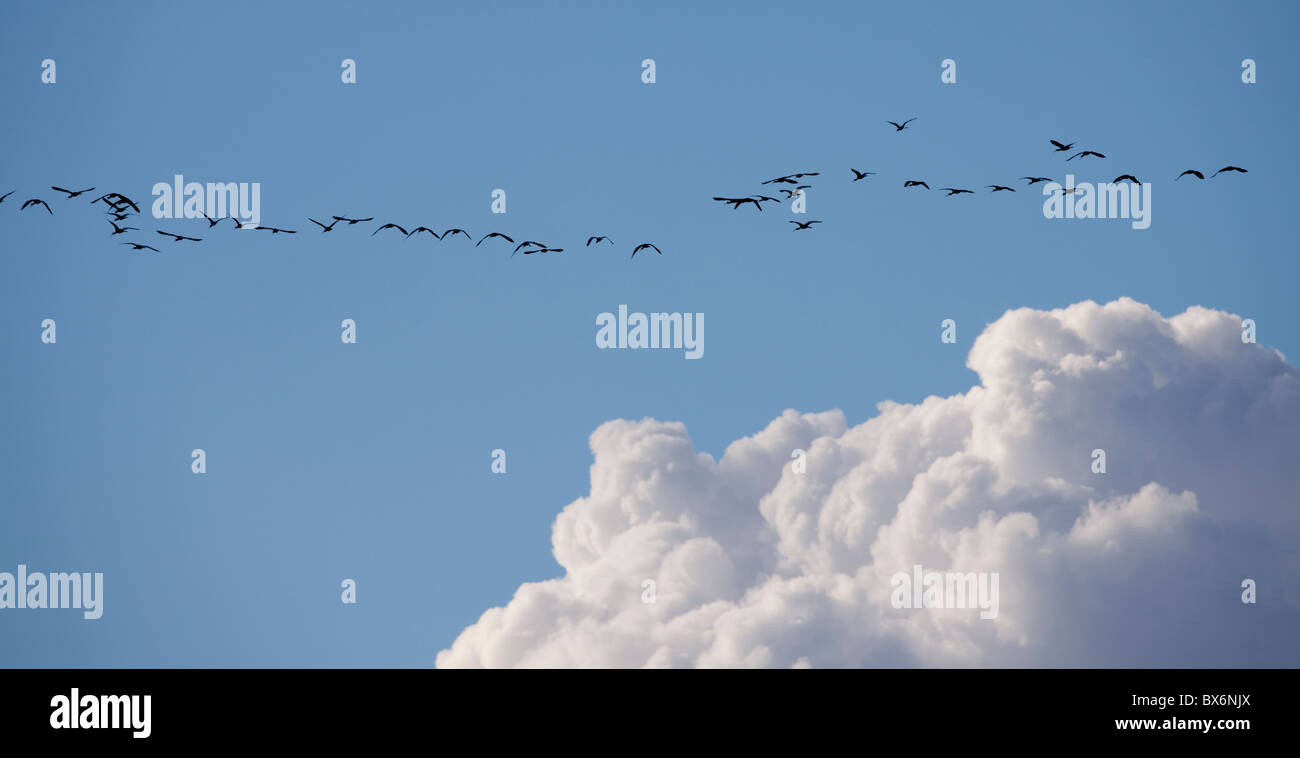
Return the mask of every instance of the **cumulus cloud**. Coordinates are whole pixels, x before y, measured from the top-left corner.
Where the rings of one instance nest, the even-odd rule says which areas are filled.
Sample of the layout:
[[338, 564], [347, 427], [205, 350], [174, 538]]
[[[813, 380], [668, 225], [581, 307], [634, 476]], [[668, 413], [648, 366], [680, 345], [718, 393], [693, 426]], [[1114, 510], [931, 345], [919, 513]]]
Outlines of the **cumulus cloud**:
[[[788, 410], [759, 433], [732, 443], [719, 461], [694, 450], [684, 424], [651, 420], [606, 422], [592, 434], [591, 493], [565, 506], [553, 525], [552, 543], [563, 577], [522, 585], [505, 607], [489, 609], [436, 658], [439, 666], [798, 667], [871, 666], [1300, 666], [1300, 592], [1300, 374], [1275, 350], [1241, 342], [1241, 317], [1196, 306], [1168, 319], [1127, 297], [1102, 306], [1088, 301], [1053, 311], [1014, 310], [989, 325], [973, 344], [966, 362], [981, 381], [965, 393], [908, 404], [881, 402], [878, 416], [851, 428], [839, 411], [802, 414]], [[998, 574], [1000, 591], [997, 618], [981, 619], [979, 608], [895, 608], [890, 578], [919, 564], [927, 571]], [[1243, 605], [1241, 582], [1256, 580], [1258, 603]], [[1106, 474], [1093, 473], [1093, 450], [1106, 451]], [[806, 450], [806, 472], [796, 471], [790, 454]], [[655, 583], [655, 603], [642, 602], [647, 578]]]

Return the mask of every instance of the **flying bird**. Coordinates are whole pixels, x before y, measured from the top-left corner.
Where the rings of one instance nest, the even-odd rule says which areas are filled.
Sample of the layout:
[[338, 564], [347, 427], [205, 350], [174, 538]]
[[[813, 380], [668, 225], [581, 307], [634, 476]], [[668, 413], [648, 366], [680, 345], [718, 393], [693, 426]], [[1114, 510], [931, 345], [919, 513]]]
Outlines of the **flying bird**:
[[51, 189], [68, 194], [68, 199], [72, 199], [95, 189], [94, 187], [78, 191], [72, 191], [56, 186], [51, 186]]
[[532, 241], [523, 241], [515, 248], [515, 252], [517, 252], [522, 248], [528, 246], [533, 246], [546, 249], [547, 245], [543, 243]]
[[112, 211], [108, 211], [105, 215], [112, 215], [114, 221], [122, 221], [128, 219], [130, 214], [126, 213], [121, 213]]
[[313, 218], [309, 217], [309, 220], [322, 228], [322, 233], [326, 233], [332, 231], [333, 227], [341, 220], [336, 217], [332, 224], [326, 225], [318, 221]]
[[1057, 152], [1062, 152], [1067, 151], [1073, 147], [1075, 143], [1063, 144], [1053, 139], [1054, 140], [1049, 140], [1055, 147]]
[[465, 230], [457, 228], [446, 230], [443, 234], [442, 239], [444, 240], [450, 235], [456, 234], [460, 234], [472, 240], [472, 238]]
[[412, 230], [406, 235], [408, 238], [417, 234], [417, 233], [424, 232], [428, 233], [440, 240], [441, 238], [435, 231], [424, 226], [420, 226]]
[[586, 246], [591, 246], [594, 242], [598, 244], [603, 241], [608, 242], [611, 244], [614, 244], [610, 238], [605, 236], [590, 236], [587, 241]]
[[1067, 163], [1075, 158], [1080, 157], [1095, 156], [1101, 158], [1105, 158], [1105, 155], [1091, 150], [1085, 150], [1079, 152], [1067, 159]]
[[1039, 182], [1046, 182], [1053, 181], [1049, 178], [1045, 177], [1035, 177], [1025, 176], [1020, 178], [1029, 181], [1029, 186]]
[[1176, 181], [1180, 179], [1184, 176], [1189, 174], [1203, 180], [1204, 176], [1200, 171], [1194, 170], [1184, 170], [1176, 179]]
[[29, 199], [20, 207], [20, 211], [35, 205], [39, 205], [45, 208], [50, 215], [52, 215], [52, 211], [44, 201], [39, 199]]
[[121, 245], [129, 245], [133, 247], [133, 250], [151, 250], [155, 252], [159, 252], [157, 248], [150, 246], [138, 243], [130, 242], [122, 242]]
[[101, 201], [119, 210], [121, 206], [130, 206], [137, 214], [141, 211], [135, 203], [125, 196], [115, 192], [111, 192], [93, 200], [91, 204]]
[[1127, 174], [1123, 174], [1115, 178], [1112, 182], [1112, 184], [1115, 184], [1125, 180], [1127, 180], [1135, 184], [1142, 184], [1135, 176]]
[[762, 184], [781, 183], [797, 184], [796, 180], [808, 176], [818, 176], [820, 172], [803, 172], [784, 176], [762, 182]]
[[354, 219], [337, 216], [331, 217], [337, 221], [346, 221], [349, 225], [353, 225], [364, 222], [373, 221], [374, 217], [358, 219]]
[[713, 200], [722, 202], [732, 204], [733, 210], [737, 209], [743, 204], [748, 203], [752, 203], [758, 210], [762, 210], [760, 202], [753, 198], [736, 198], [712, 197]]
[[904, 188], [919, 186], [925, 187], [928, 191], [930, 188], [926, 182], [922, 181], [909, 180], [905, 181]]
[[818, 220], [813, 220], [806, 222], [802, 222], [790, 220], [789, 223], [795, 224], [796, 228], [794, 231], [810, 229], [812, 224], [823, 223]]
[[201, 215], [207, 220], [209, 224], [209, 228], [215, 227], [222, 219], [214, 219], [210, 217], [205, 213]]
[[1, 204], [4, 200], [4, 199], [11, 195], [17, 191], [10, 191], [10, 192], [3, 194], [5, 195], [0, 195], [0, 202]]
[[648, 249], [646, 248], [654, 249], [658, 254], [662, 255], [662, 251], [654, 245], [650, 243], [643, 243], [634, 248], [631, 257], [634, 258], [635, 254], [643, 249]]
[[273, 235], [279, 233], [296, 234], [296, 230], [289, 230], [272, 227], [257, 226], [254, 230], [262, 230], [271, 231]]
[[564, 252], [564, 248], [553, 248], [544, 247], [536, 249], [526, 250], [522, 251], [526, 255], [537, 253]]
[[853, 168], [850, 169], [856, 177], [852, 181], [857, 181], [867, 177], [867, 176], [874, 175], [879, 172], [868, 172], [870, 171], [863, 172]]
[[755, 199], [758, 203], [767, 202], [782, 202], [778, 199], [764, 195], [752, 195], [751, 198]]
[[1011, 187], [999, 185], [986, 185], [986, 187], [991, 187], [993, 192], [1004, 191], [1010, 191], [1015, 192], [1016, 190]]
[[963, 193], [974, 194], [973, 191], [963, 189], [944, 187], [940, 189], [949, 193], [947, 196], [948, 197]]
[[1247, 170], [1242, 168], [1230, 165], [1223, 168], [1217, 171], [1213, 174], [1211, 178], [1225, 172], [1232, 172], [1247, 173]]
[[508, 242], [513, 244], [514, 240], [503, 233], [492, 232], [482, 238], [476, 243], [476, 247], [480, 245], [487, 239], [496, 237], [504, 239]]
[[373, 237], [380, 231], [391, 228], [396, 229], [405, 236], [409, 236], [407, 230], [399, 225], [392, 223], [386, 223], [375, 230], [372, 234]]
[[139, 230], [138, 228], [130, 227], [118, 227], [114, 222], [110, 220], [110, 224], [113, 226], [114, 230], [111, 234], [111, 236], [123, 233], [130, 230]]
[[901, 124], [891, 121], [885, 122], [895, 127], [896, 131], [900, 132], [904, 130], [910, 122], [911, 122], [917, 119], [914, 117], [905, 121]]
[[201, 241], [201, 238], [195, 238], [159, 230], [155, 230], [157, 234], [172, 237], [176, 243], [183, 240], [194, 241]]

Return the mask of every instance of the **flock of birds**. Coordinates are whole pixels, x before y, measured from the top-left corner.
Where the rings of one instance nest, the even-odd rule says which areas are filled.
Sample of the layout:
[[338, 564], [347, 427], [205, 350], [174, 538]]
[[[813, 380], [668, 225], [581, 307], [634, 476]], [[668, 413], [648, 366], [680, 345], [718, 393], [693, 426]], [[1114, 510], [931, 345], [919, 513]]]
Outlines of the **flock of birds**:
[[[141, 229], [133, 226], [118, 226], [141, 214], [137, 203], [121, 193], [110, 192], [91, 199], [91, 205], [105, 203], [111, 237]], [[427, 234], [441, 242], [461, 235], [472, 242], [473, 237], [463, 228], [449, 228], [440, 233], [426, 226], [417, 226], [409, 231], [402, 225], [389, 222], [379, 226], [371, 233], [372, 237], [386, 230], [393, 230], [407, 238]], [[782, 193], [791, 201], [813, 186], [802, 180], [819, 176], [819, 172], [801, 172], [765, 180], [761, 185], [779, 185], [771, 191]], [[738, 209], [744, 205], [751, 205], [760, 212], [766, 202], [782, 203], [783, 199], [762, 193], [740, 197], [715, 196], [711, 199]], [[265, 231], [273, 234], [297, 234], [296, 230], [242, 223], [233, 216], [213, 218], [203, 214], [210, 230], [228, 218], [237, 230]], [[524, 240], [516, 245], [510, 257], [521, 252], [525, 255], [559, 253], [565, 249], [532, 240]], [[350, 226], [375, 221], [374, 217], [360, 218], [332, 215], [329, 225], [309, 216], [309, 221], [319, 227], [322, 233], [330, 233], [340, 222]], [[174, 243], [200, 242], [204, 239], [156, 229], [155, 234], [168, 238]], [[30, 198], [21, 205], [20, 212], [39, 206], [53, 216], [52, 208], [42, 198]], [[1069, 156], [1065, 162], [1091, 157], [1105, 159], [1106, 155], [1093, 149], [1082, 149]], [[515, 240], [504, 233], [491, 232], [478, 239], [474, 246], [481, 246], [485, 241], [499, 239], [514, 246]], [[51, 185], [52, 190], [64, 193], [70, 201], [96, 189], [71, 190]], [[135, 251], [160, 251], [156, 247], [137, 241], [119, 242]], [[632, 249], [631, 259], [639, 252], [651, 250], [662, 256], [662, 252], [654, 243], [640, 243]], [[1056, 153], [1071, 152], [1077, 143], [1065, 143], [1052, 139], [1050, 143]], [[594, 235], [587, 238], [586, 246], [615, 243], [609, 236]], [[790, 219], [795, 231], [809, 230], [821, 220], [799, 221]], [[1205, 175], [1201, 170], [1187, 169], [1176, 177], [1175, 182], [1189, 176], [1205, 181]], [[1211, 174], [1211, 179], [1225, 173], [1248, 173], [1244, 168], [1228, 165]], [[950, 197], [962, 194], [975, 194], [974, 190], [955, 187], [939, 187]], [[925, 180], [906, 179], [902, 187], [932, 189]], [[984, 185], [993, 193], [1017, 191], [1014, 187], [1003, 184]], [[854, 183], [878, 174], [851, 168]], [[1142, 184], [1133, 174], [1120, 174], [1111, 183], [1127, 182]], [[904, 132], [916, 117], [901, 122], [887, 121], [898, 132]], [[1022, 176], [1029, 186], [1054, 180], [1049, 177]], [[1061, 188], [1057, 192], [1068, 194], [1078, 191], [1078, 187]], [[0, 196], [1, 204], [16, 191], [11, 191]]]
[[[132, 199], [118, 192], [110, 192], [94, 198], [90, 205], [105, 203], [108, 224], [112, 227], [111, 236], [142, 230], [138, 227], [118, 225], [140, 215], [140, 208]], [[391, 229], [408, 238], [421, 234], [427, 234], [442, 242], [458, 235], [472, 241], [473, 237], [463, 228], [450, 228], [441, 233], [425, 226], [419, 226], [409, 230], [396, 223], [383, 223], [372, 232], [372, 237], [383, 231]], [[202, 213], [210, 230], [229, 219], [236, 230], [264, 231], [273, 234], [297, 234], [297, 230], [243, 223], [234, 216], [214, 218]], [[510, 257], [518, 253], [526, 255], [565, 252], [563, 247], [552, 247], [542, 242], [526, 240], [516, 245]], [[348, 226], [375, 221], [374, 217], [360, 218], [332, 215], [329, 225], [310, 217], [307, 219], [327, 233], [342, 221]], [[188, 242], [202, 242], [203, 238], [184, 235], [162, 230], [155, 230], [156, 234], [166, 237], [175, 243]], [[478, 247], [488, 240], [499, 239], [514, 245], [516, 240], [504, 233], [490, 232], [479, 239], [474, 246]], [[32, 198], [23, 203], [19, 212], [38, 206], [44, 208], [51, 216], [54, 212], [42, 198]], [[139, 241], [125, 241], [118, 244], [128, 246], [134, 251], [146, 251], [161, 252], [157, 248]], [[70, 190], [51, 185], [53, 190], [66, 194], [69, 201], [97, 189]], [[639, 252], [652, 250], [662, 256], [662, 252], [655, 244], [646, 242], [632, 248], [631, 259]], [[607, 235], [592, 235], [586, 241], [586, 247], [603, 243], [615, 244]], [[17, 190], [0, 195], [1, 204]]]
[[[801, 182], [806, 178], [820, 176], [819, 172], [801, 172], [763, 181], [762, 185], [796, 185], [792, 188], [778, 187], [778, 191], [785, 194], [785, 200], [792, 200], [813, 185]], [[762, 194], [755, 194], [741, 197], [713, 196], [713, 200], [731, 206], [733, 210], [750, 203], [758, 211], [763, 211], [762, 204], [766, 202], [782, 203], [783, 199]], [[1067, 157], [1066, 162], [1091, 157], [1105, 160], [1106, 154], [1090, 149], [1082, 149]], [[1056, 153], [1072, 151], [1076, 143], [1065, 143], [1052, 139], [1050, 143]], [[955, 187], [940, 187], [939, 191], [946, 191], [948, 197], [964, 194], [975, 194], [974, 190]], [[1247, 173], [1246, 169], [1229, 164], [1213, 173], [1212, 178], [1224, 173]], [[819, 219], [804, 222], [791, 220], [795, 231], [811, 229], [812, 225], [822, 223]], [[909, 179], [904, 181], [903, 187], [931, 189], [929, 184], [922, 180]], [[1175, 181], [1187, 176], [1192, 176], [1203, 181], [1206, 177], [1203, 172], [1195, 169], [1188, 169], [1179, 174]], [[850, 168], [855, 183], [878, 173]], [[904, 131], [916, 119], [915, 117], [902, 122], [885, 121], [898, 132]], [[1042, 182], [1053, 182], [1053, 178], [1038, 176], [1022, 176], [1021, 180], [1027, 181], [1029, 186]], [[992, 193], [1017, 191], [1014, 187], [1002, 184], [985, 185]], [[1133, 174], [1121, 174], [1111, 182], [1115, 184], [1126, 181], [1136, 184], [1142, 184]], [[1072, 194], [1078, 191], [1079, 187], [1063, 188], [1056, 190], [1062, 194]]]

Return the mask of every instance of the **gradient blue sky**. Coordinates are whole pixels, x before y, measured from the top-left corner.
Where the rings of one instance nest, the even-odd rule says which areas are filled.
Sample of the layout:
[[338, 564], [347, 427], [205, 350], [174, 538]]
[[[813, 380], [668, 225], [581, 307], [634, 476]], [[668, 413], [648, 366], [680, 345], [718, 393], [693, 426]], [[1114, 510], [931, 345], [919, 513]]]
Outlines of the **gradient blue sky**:
[[[505, 603], [519, 583], [560, 574], [550, 552], [550, 525], [559, 509], [588, 490], [588, 435], [605, 419], [651, 417], [686, 422], [698, 449], [718, 456], [729, 441], [759, 430], [784, 409], [843, 409], [852, 424], [873, 416], [878, 400], [913, 402], [970, 388], [966, 354], [981, 328], [1007, 310], [1131, 296], [1170, 316], [1196, 303], [1256, 318], [1260, 342], [1298, 355], [1294, 213], [1297, 7], [1291, 3], [596, 3], [8, 3], [0, 7], [1, 191], [18, 190], [0, 209], [0, 571], [104, 571], [105, 616], [85, 622], [76, 611], [0, 611], [0, 666], [425, 666], [486, 608]], [[193, 181], [261, 181], [263, 223], [300, 230], [293, 238], [208, 229], [203, 221], [138, 219], [163, 255], [130, 254], [115, 243], [100, 212], [45, 188], [51, 184], [121, 191], [139, 201], [178, 172]], [[1050, 137], [1102, 151], [1106, 161], [1069, 163], [1080, 181], [1131, 173], [1154, 184], [1152, 227], [1135, 232], [1127, 222], [1048, 220], [1017, 176], [1066, 174]], [[623, 303], [633, 310], [705, 312], [705, 359], [687, 362], [678, 351], [597, 351], [594, 317]], [[509, 246], [368, 236], [373, 224], [319, 235], [305, 217], [338, 214], [551, 241], [564, 255], [508, 258]], [[770, 176], [820, 170], [808, 204], [817, 229], [792, 235], [787, 206], [731, 212], [708, 198], [753, 193]], [[1020, 192], [952, 198], [900, 187], [907, 178], [969, 188], [1015, 183]], [[1229, 163], [1251, 170], [1202, 183], [1171, 181], [1186, 167], [1210, 172]], [[207, 238], [195, 247], [167, 244], [155, 227]], [[958, 345], [939, 343], [941, 319], [958, 320]], [[341, 579], [358, 580], [358, 605], [340, 604]], [[340, 344], [341, 319], [358, 321], [358, 345]], [[208, 475], [190, 474], [191, 449], [208, 451]], [[28, 197], [46, 198], [56, 215], [16, 209]], [[508, 451], [509, 474], [490, 473], [491, 449]], [[357, 60], [358, 84], [340, 84], [341, 59]], [[58, 320], [58, 345], [40, 343], [40, 322]], [[41, 59], [57, 60], [58, 84], [40, 83]], [[1242, 85], [1240, 61], [1258, 61], [1258, 84]], [[958, 84], [940, 84], [942, 59], [956, 59]], [[506, 189], [508, 214], [491, 215], [489, 194]], [[641, 84], [641, 60], [656, 59], [658, 83]], [[617, 247], [582, 248], [589, 234], [612, 235]], [[664, 256], [627, 256], [643, 240], [658, 244]], [[918, 117], [902, 135], [882, 122]], [[851, 184], [850, 166], [880, 174]]]

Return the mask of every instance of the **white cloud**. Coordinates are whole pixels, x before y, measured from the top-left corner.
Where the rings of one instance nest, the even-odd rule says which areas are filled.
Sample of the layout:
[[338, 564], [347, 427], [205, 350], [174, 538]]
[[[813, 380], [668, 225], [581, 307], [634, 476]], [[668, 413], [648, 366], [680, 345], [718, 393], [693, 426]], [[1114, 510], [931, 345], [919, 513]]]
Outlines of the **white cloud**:
[[[731, 443], [720, 461], [694, 450], [684, 425], [651, 420], [606, 422], [592, 434], [591, 493], [569, 504], [553, 524], [553, 552], [566, 573], [559, 579], [522, 585], [505, 608], [492, 608], [436, 658], [439, 666], [1300, 666], [1300, 558], [1300, 374], [1276, 351], [1242, 343], [1238, 316], [1198, 307], [1168, 319], [1130, 298], [1104, 305], [1087, 302], [1048, 312], [1022, 309], [1006, 313], [978, 337], [967, 359], [981, 383], [965, 393], [915, 404], [879, 403], [879, 415], [850, 429], [839, 411], [804, 415], [788, 410], [757, 435]], [[998, 572], [1001, 609], [996, 619], [980, 620], [978, 609], [894, 609], [889, 577], [918, 564], [932, 571]], [[1242, 605], [1240, 582], [1248, 576], [1259, 583], [1259, 603]], [[806, 474], [791, 470], [791, 450], [808, 450]], [[1093, 474], [1091, 451], [1106, 450], [1107, 474]], [[657, 584], [657, 603], [642, 604], [642, 580]]]

